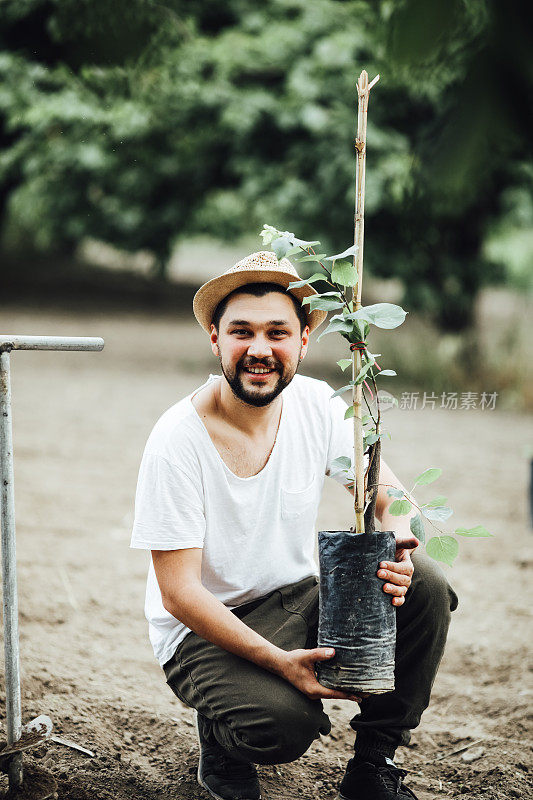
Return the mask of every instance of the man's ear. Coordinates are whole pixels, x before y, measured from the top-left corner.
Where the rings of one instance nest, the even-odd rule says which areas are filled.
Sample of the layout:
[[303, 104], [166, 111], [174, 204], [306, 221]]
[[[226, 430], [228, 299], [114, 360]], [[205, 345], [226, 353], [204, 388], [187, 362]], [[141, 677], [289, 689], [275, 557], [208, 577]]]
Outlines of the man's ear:
[[215, 326], [212, 323], [211, 328], [210, 338], [212, 351], [215, 356], [219, 356], [218, 337], [218, 332]]
[[301, 344], [300, 361], [302, 361], [307, 353], [309, 341], [309, 326], [306, 326], [303, 331], [301, 337]]

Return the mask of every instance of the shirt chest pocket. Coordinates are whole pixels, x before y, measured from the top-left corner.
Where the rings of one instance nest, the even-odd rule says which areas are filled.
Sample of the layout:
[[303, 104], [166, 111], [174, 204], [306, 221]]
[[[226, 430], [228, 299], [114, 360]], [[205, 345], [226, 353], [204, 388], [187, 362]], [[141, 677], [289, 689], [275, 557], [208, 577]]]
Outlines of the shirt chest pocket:
[[281, 489], [281, 514], [282, 518], [288, 520], [297, 519], [316, 506], [317, 500], [317, 490], [315, 476], [312, 479], [303, 489]]

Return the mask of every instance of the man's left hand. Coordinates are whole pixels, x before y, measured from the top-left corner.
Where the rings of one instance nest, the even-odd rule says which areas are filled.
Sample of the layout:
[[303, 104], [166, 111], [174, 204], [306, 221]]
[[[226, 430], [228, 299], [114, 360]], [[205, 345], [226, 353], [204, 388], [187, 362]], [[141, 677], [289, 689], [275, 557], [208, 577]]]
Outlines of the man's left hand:
[[392, 604], [396, 607], [402, 606], [405, 601], [405, 594], [410, 586], [414, 569], [411, 558], [411, 554], [420, 542], [411, 534], [404, 534], [396, 533], [396, 562], [381, 562], [377, 574], [379, 578], [386, 581], [383, 588], [386, 593], [392, 595]]

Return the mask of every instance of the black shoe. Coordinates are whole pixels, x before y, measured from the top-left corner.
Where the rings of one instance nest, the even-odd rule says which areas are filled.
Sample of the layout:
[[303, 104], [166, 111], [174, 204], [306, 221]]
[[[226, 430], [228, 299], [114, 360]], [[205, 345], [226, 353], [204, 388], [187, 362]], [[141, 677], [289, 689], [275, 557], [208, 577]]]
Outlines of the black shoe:
[[197, 777], [199, 783], [215, 800], [261, 800], [261, 795], [259, 783], [255, 766], [251, 763], [235, 759], [219, 744], [211, 733], [208, 720], [197, 712], [196, 719], [198, 736], [200, 747], [200, 756]]
[[417, 800], [415, 794], [403, 784], [402, 779], [406, 776], [406, 771], [395, 766], [394, 762], [384, 756], [377, 755], [370, 760], [356, 755], [348, 762], [345, 774], [340, 785], [338, 800], [413, 800]]

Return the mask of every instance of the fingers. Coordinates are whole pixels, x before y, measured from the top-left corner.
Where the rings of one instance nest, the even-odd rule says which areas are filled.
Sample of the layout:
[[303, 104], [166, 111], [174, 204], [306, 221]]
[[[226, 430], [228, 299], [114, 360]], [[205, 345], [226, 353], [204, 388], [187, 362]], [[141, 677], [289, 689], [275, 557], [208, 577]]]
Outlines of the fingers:
[[404, 597], [407, 591], [408, 587], [406, 586], [398, 586], [394, 584], [386, 583], [383, 587], [383, 591], [395, 597]]
[[398, 607], [404, 604], [405, 600], [405, 595], [409, 587], [409, 586], [403, 585], [401, 586], [389, 583], [385, 583], [383, 587], [383, 591], [388, 594], [392, 595], [392, 606]]
[[381, 562], [379, 566], [379, 571], [386, 571], [390, 573], [394, 573], [396, 575], [403, 575], [411, 578], [414, 572], [414, 567], [412, 562], [409, 558], [408, 560], [396, 562]]
[[385, 593], [392, 595], [392, 606], [399, 607], [405, 603], [405, 595], [411, 584], [411, 580], [414, 569], [410, 558], [402, 562], [381, 562], [377, 574], [380, 579], [388, 581], [382, 586]]
[[320, 684], [315, 676], [315, 686], [311, 688], [308, 694], [313, 699], [345, 699], [360, 702], [362, 696], [354, 694], [351, 694], [338, 690], [331, 689]]
[[379, 569], [377, 574], [380, 579], [383, 579], [391, 582], [398, 586], [402, 586], [409, 587], [411, 583], [411, 576], [407, 574], [403, 573], [399, 573], [393, 570]]
[[336, 690], [332, 690], [321, 686], [320, 699], [345, 699], [354, 701], [359, 703], [361, 701], [361, 697], [354, 695], [350, 695]]
[[305, 652], [305, 657], [307, 661], [312, 662], [322, 661], [330, 659], [335, 655], [335, 650], [332, 648], [315, 648]]
[[403, 562], [381, 562], [377, 575], [381, 579], [389, 581], [382, 586], [385, 593], [392, 595], [392, 606], [399, 607], [405, 603], [405, 595], [411, 584], [411, 580], [413, 572], [413, 566], [410, 560]]
[[359, 696], [328, 688], [319, 683], [313, 668], [315, 663], [319, 661], [323, 661], [331, 659], [335, 654], [334, 648], [326, 647], [297, 651], [299, 659], [301, 664], [308, 664], [305, 668], [307, 674], [302, 685], [297, 685], [306, 695], [312, 699], [345, 699], [359, 702], [361, 698]]

